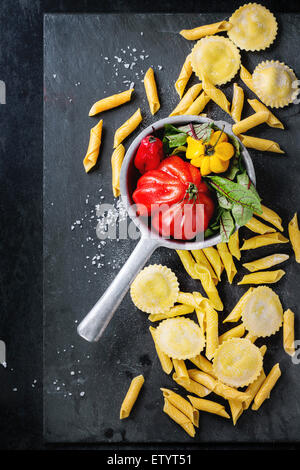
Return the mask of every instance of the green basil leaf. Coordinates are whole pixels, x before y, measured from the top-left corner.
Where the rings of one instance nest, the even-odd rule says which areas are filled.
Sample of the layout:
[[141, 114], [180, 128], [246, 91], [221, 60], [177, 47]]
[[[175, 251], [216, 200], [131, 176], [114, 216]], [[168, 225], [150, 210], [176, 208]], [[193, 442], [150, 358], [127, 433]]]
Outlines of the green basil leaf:
[[252, 217], [254, 212], [250, 209], [239, 204], [234, 204], [232, 208], [232, 214], [237, 225], [242, 226], [246, 225]]
[[256, 212], [261, 213], [261, 207], [260, 200], [257, 196], [252, 190], [248, 189], [243, 185], [234, 182], [228, 179], [217, 176], [208, 176], [210, 184], [215, 190], [225, 196], [226, 198], [235, 203], [240, 204], [251, 209]]
[[232, 233], [234, 232], [235, 228], [235, 224], [232, 217], [231, 213], [229, 210], [225, 210], [222, 214], [221, 218], [220, 219], [220, 233], [222, 242], [228, 242], [229, 239]]

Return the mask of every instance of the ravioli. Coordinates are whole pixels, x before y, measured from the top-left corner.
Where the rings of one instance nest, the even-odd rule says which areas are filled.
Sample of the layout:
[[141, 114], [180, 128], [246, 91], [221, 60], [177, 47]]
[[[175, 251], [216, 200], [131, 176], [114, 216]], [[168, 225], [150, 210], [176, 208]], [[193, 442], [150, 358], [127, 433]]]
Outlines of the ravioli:
[[186, 318], [171, 318], [173, 319], [168, 319], [161, 322], [156, 331], [156, 340], [159, 347], [165, 354], [174, 359], [188, 359], [197, 356], [204, 349], [205, 343], [205, 339], [201, 329], [194, 321]]

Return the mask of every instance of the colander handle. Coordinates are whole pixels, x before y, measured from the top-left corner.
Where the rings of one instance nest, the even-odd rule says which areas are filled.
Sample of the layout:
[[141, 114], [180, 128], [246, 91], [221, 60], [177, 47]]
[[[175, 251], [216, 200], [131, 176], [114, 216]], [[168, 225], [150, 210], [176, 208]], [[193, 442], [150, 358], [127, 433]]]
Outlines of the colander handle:
[[79, 335], [90, 342], [94, 342], [98, 341], [114, 314], [128, 290], [131, 284], [140, 270], [141, 270], [153, 252], [159, 245], [158, 240], [149, 238], [142, 237], [127, 261], [114, 280], [102, 296], [78, 326], [77, 330]]

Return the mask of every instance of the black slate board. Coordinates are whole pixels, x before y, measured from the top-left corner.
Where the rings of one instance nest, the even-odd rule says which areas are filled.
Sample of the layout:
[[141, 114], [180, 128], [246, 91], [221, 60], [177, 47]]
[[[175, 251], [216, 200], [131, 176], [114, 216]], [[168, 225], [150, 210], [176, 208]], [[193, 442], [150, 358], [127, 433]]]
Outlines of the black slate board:
[[[290, 442], [300, 440], [300, 408], [298, 398], [300, 391], [299, 369], [283, 351], [281, 333], [265, 341], [268, 347], [265, 362], [266, 373], [279, 360], [283, 374], [270, 399], [258, 412], [249, 411], [243, 414], [235, 428], [230, 421], [202, 412], [199, 431], [193, 441], [162, 412], [161, 385], [175, 389], [173, 381], [161, 371], [148, 330], [149, 323], [145, 315], [136, 309], [127, 295], [99, 343], [89, 344], [77, 335], [75, 327], [112, 281], [118, 269], [128, 257], [137, 242], [127, 240], [109, 241], [97, 251], [96, 222], [91, 217], [95, 204], [112, 203], [110, 159], [114, 130], [141, 105], [144, 119], [141, 129], [153, 121], [148, 109], [141, 79], [148, 66], [153, 65], [157, 76], [162, 106], [155, 119], [167, 116], [178, 101], [173, 84], [191, 44], [177, 34], [180, 29], [213, 22], [225, 16], [216, 14], [158, 14], [105, 14], [101, 15], [46, 15], [44, 25], [44, 57], [45, 87], [44, 124], [44, 314], [44, 437], [47, 442], [161, 442], [165, 443], [218, 442]], [[276, 113], [287, 126], [285, 132], [262, 126], [252, 134], [277, 140], [288, 155], [281, 156], [251, 151], [257, 175], [257, 186], [265, 204], [282, 214], [285, 226], [299, 206], [300, 141], [298, 131], [300, 123], [299, 105], [292, 105]], [[85, 176], [82, 164], [88, 141], [89, 131], [99, 118], [88, 118], [89, 107], [99, 98], [128, 88], [122, 81], [135, 82], [136, 91], [132, 103], [104, 113], [104, 132], [100, 158], [96, 170]], [[300, 15], [280, 14], [279, 19], [279, 33], [274, 45], [261, 53], [242, 53], [243, 64], [251, 70], [263, 59], [277, 59], [285, 62], [300, 75], [299, 41]], [[295, 264], [290, 246], [279, 245], [244, 254], [243, 262], [276, 252], [285, 252], [292, 255], [285, 265], [288, 274], [275, 286], [285, 308], [291, 307], [297, 315], [299, 275], [299, 265]], [[159, 248], [149, 262], [166, 264], [177, 273], [182, 291], [201, 290], [199, 283], [190, 279], [183, 271], [175, 252]], [[119, 408], [132, 377], [144, 373], [146, 383], [130, 419], [119, 421]], [[227, 310], [219, 315], [221, 320], [230, 311], [246, 288], [235, 284], [246, 271], [240, 269], [232, 287], [223, 280], [220, 293]], [[224, 119], [224, 113], [211, 103], [207, 107], [208, 117]], [[96, 252], [104, 254], [105, 266], [99, 269], [90, 263]], [[124, 63], [132, 64], [134, 54], [138, 58], [137, 65], [126, 70]], [[224, 87], [229, 99], [232, 92], [231, 84]], [[300, 333], [300, 324], [296, 319], [296, 339]], [[250, 231], [242, 230], [241, 236], [251, 237]], [[120, 65], [115, 57], [127, 57]], [[246, 89], [246, 98], [254, 96]], [[73, 222], [82, 220], [82, 228]], [[245, 106], [245, 116], [251, 110]]]

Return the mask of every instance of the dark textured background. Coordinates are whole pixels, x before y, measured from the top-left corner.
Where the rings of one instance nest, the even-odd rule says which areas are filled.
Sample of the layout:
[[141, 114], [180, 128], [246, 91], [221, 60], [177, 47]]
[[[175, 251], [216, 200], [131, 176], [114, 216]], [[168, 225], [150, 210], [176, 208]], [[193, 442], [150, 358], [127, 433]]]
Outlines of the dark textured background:
[[[0, 337], [6, 341], [8, 354], [8, 369], [0, 368], [1, 393], [0, 398], [0, 423], [1, 449], [45, 449], [42, 434], [42, 232], [42, 92], [43, 77], [42, 56], [43, 12], [55, 12], [140, 11], [191, 12], [232, 10], [244, 2], [235, 2], [143, 2], [142, 8], [139, 1], [92, 2], [54, 1], [21, 0], [14, 2], [2, 0], [0, 7], [0, 62], [1, 78], [7, 84], [7, 105], [0, 106], [1, 126], [0, 140], [1, 144], [1, 218], [2, 222], [1, 239], [1, 300]], [[297, 2], [263, 2], [274, 11], [298, 11]], [[281, 182], [280, 178], [274, 183], [275, 189]]]

